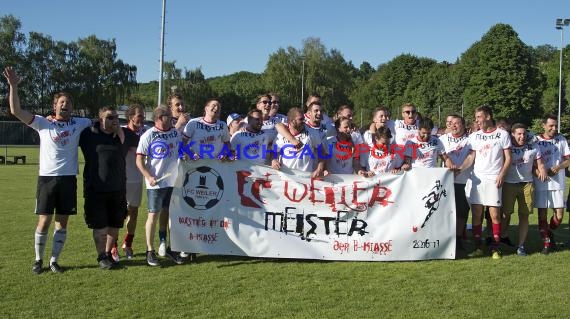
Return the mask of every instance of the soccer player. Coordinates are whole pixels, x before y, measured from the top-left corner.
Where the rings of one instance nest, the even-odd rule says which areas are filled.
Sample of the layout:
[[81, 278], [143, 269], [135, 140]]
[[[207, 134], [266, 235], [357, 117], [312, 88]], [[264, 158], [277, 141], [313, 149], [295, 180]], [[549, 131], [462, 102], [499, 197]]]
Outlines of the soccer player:
[[359, 176], [367, 177], [371, 177], [377, 174], [388, 173], [397, 173], [403, 170], [410, 170], [410, 165], [404, 163], [404, 158], [402, 152], [398, 153], [394, 153], [394, 145], [390, 142], [392, 139], [391, 131], [386, 126], [382, 126], [377, 128], [372, 136], [374, 142], [372, 146], [366, 163], [361, 162], [362, 168], [357, 172]]
[[354, 155], [354, 145], [351, 134], [352, 128], [352, 119], [340, 116], [335, 120], [335, 125], [337, 133], [336, 136], [328, 137], [327, 144], [329, 148], [326, 153], [330, 152], [330, 156], [327, 160], [327, 172], [331, 174], [353, 174], [358, 168], [359, 161]]
[[[562, 135], [557, 133], [558, 117], [550, 114], [543, 117], [542, 124], [544, 131], [542, 135], [536, 137], [536, 144], [542, 156], [549, 178], [543, 182], [538, 177], [534, 177], [535, 187], [534, 207], [538, 208], [538, 217], [539, 229], [543, 242], [543, 247], [542, 254], [548, 254], [552, 250], [553, 242], [552, 230], [557, 229], [563, 219], [564, 209], [565, 169], [570, 165], [570, 150], [566, 138]], [[547, 212], [548, 208], [552, 208], [554, 212], [549, 224], [547, 220]]]
[[[142, 201], [143, 176], [136, 166], [136, 150], [140, 136], [149, 128], [144, 123], [144, 110], [142, 106], [138, 104], [131, 104], [125, 113], [129, 123], [123, 127], [138, 136], [137, 141], [137, 145], [133, 148], [129, 148], [128, 152], [125, 158], [126, 164], [126, 196], [127, 204], [126, 233], [123, 240], [122, 247], [127, 259], [132, 259], [134, 255], [132, 245], [136, 230], [138, 215], [138, 210]], [[117, 246], [111, 252], [114, 260], [118, 262], [118, 257]]]
[[447, 157], [445, 154], [445, 149], [438, 137], [432, 135], [432, 131], [434, 126], [432, 120], [428, 118], [423, 118], [418, 125], [419, 129], [416, 136], [406, 141], [405, 148], [405, 162], [410, 163], [412, 168], [416, 167], [433, 168], [437, 166], [437, 160], [439, 156], [444, 163]]
[[272, 158], [265, 158], [272, 156], [270, 151], [267, 156], [263, 153], [263, 148], [270, 149], [273, 141], [267, 131], [262, 130], [263, 121], [262, 118], [262, 112], [258, 109], [253, 109], [248, 112], [247, 116], [248, 120], [245, 128], [235, 133], [231, 138], [230, 143], [233, 151], [236, 155], [236, 159], [243, 160], [248, 160], [252, 162], [260, 164], [269, 163]]
[[417, 111], [415, 106], [411, 103], [407, 103], [401, 106], [402, 112], [402, 120], [395, 120], [393, 125], [394, 135], [394, 140], [397, 145], [404, 146], [408, 140], [412, 139], [417, 135], [419, 122], [417, 119]]
[[271, 109], [269, 115], [269, 120], [275, 124], [276, 123], [282, 123], [286, 124], [287, 122], [287, 116], [282, 114], [278, 113], [280, 105], [281, 105], [280, 98], [276, 93], [268, 93], [271, 97]]
[[518, 215], [519, 219], [517, 256], [527, 256], [526, 249], [524, 245], [527, 237], [529, 226], [529, 214], [531, 214], [533, 209], [534, 192], [533, 179], [533, 167], [537, 167], [537, 179], [543, 182], [547, 179], [546, 171], [541, 154], [536, 145], [527, 143], [527, 132], [525, 124], [515, 123], [511, 128], [511, 138], [512, 146], [511, 151], [512, 161], [505, 176], [502, 195], [503, 205], [501, 209], [502, 221], [501, 242], [511, 243], [508, 235], [508, 231], [511, 215], [514, 211], [515, 202], [518, 202]]
[[177, 130], [181, 131], [190, 119], [190, 115], [186, 112], [184, 98], [179, 94], [176, 93], [169, 95], [167, 101], [172, 113], [172, 126]]
[[449, 132], [443, 135], [439, 138], [443, 145], [448, 159], [444, 162], [446, 167], [454, 171], [454, 184], [456, 212], [456, 244], [458, 249], [463, 249], [462, 237], [468, 217], [470, 207], [466, 197], [465, 186], [472, 170], [472, 166], [463, 171], [459, 171], [458, 169], [464, 161], [471, 151], [471, 146], [469, 143], [469, 135], [466, 131], [464, 118], [457, 114], [451, 114], [447, 116], [447, 123]]
[[67, 237], [67, 227], [69, 216], [77, 214], [76, 174], [78, 173], [78, 146], [81, 130], [91, 126], [91, 120], [83, 118], [72, 117], [73, 105], [70, 95], [66, 93], [58, 93], [54, 96], [53, 107], [55, 114], [54, 120], [50, 121], [41, 116], [35, 115], [21, 108], [18, 92], [18, 85], [20, 80], [13, 68], [9, 66], [5, 68], [4, 73], [9, 85], [9, 101], [11, 113], [21, 121], [35, 130], [39, 133], [40, 143], [39, 175], [37, 183], [36, 202], [35, 214], [39, 216], [34, 236], [35, 260], [31, 270], [36, 274], [40, 274], [43, 270], [43, 257], [48, 237], [49, 228], [55, 211], [55, 229], [53, 235], [53, 243], [49, 267], [53, 273], [60, 273], [64, 271], [57, 262]]
[[372, 122], [369, 127], [369, 129], [364, 132], [363, 137], [364, 143], [365, 143], [372, 147], [375, 142], [373, 136], [376, 130], [382, 127], [387, 127], [390, 131], [392, 136], [394, 136], [394, 130], [393, 128], [394, 122], [390, 120], [390, 113], [387, 107], [383, 106], [379, 106], [373, 110], [372, 115]]
[[[140, 138], [137, 150], [136, 165], [144, 177], [147, 190], [148, 217], [145, 226], [146, 244], [147, 248], [146, 255], [146, 261], [149, 266], [159, 266], [159, 262], [154, 247], [154, 239], [157, 220], [159, 214], [168, 214], [173, 187], [177, 177], [178, 163], [178, 146], [182, 139], [179, 131], [172, 127], [172, 114], [170, 108], [161, 104], [153, 110], [153, 117], [155, 122], [155, 126], [146, 131]], [[169, 247], [165, 247], [165, 256], [169, 257], [177, 264], [182, 264], [183, 260], [177, 252], [173, 252]]]
[[99, 123], [82, 131], [79, 144], [85, 159], [85, 165], [83, 173], [85, 222], [92, 231], [96, 250], [98, 255], [97, 261], [101, 269], [109, 269], [119, 264], [117, 259], [114, 264], [111, 251], [117, 240], [119, 229], [123, 227], [124, 220], [126, 216], [126, 166], [125, 159], [130, 147], [136, 147], [138, 142], [138, 136], [129, 130], [120, 127], [116, 110], [112, 107], [101, 107], [99, 111]]
[[228, 127], [229, 133], [230, 137], [231, 136], [237, 132], [241, 127], [241, 123], [243, 119], [244, 118], [240, 115], [236, 113], [232, 113], [227, 117], [226, 122]]
[[476, 248], [469, 256], [474, 257], [482, 256], [481, 242], [482, 226], [483, 206], [488, 206], [492, 224], [493, 241], [491, 245], [491, 254], [493, 259], [498, 259], [502, 257], [498, 247], [501, 233], [501, 223], [500, 208], [502, 204], [502, 188], [506, 172], [511, 162], [511, 154], [510, 149], [511, 145], [510, 134], [503, 130], [494, 126], [492, 110], [489, 106], [483, 105], [475, 109], [475, 119], [480, 129], [470, 135], [469, 142], [473, 149], [459, 169], [463, 170], [473, 164], [473, 172], [468, 183], [470, 183], [470, 199], [472, 214], [473, 232]]
[[204, 116], [190, 120], [184, 128], [183, 133], [183, 138], [192, 152], [200, 158], [211, 159], [226, 159], [228, 154], [220, 154], [225, 143], [228, 151], [230, 148], [230, 136], [227, 124], [219, 119], [221, 113], [222, 107], [221, 103], [216, 99], [209, 99], [204, 106]]
[[[324, 158], [318, 155], [319, 149], [321, 142], [321, 137], [314, 131], [308, 130], [304, 123], [304, 116], [300, 108], [294, 107], [288, 111], [288, 133], [301, 142], [303, 146], [301, 151], [297, 151], [285, 136], [279, 133], [274, 143], [279, 154], [277, 158], [272, 159], [271, 164], [273, 168], [279, 170], [282, 166], [306, 172], [312, 172], [312, 177], [315, 178], [323, 175], [325, 168]], [[324, 151], [321, 149], [321, 153]]]

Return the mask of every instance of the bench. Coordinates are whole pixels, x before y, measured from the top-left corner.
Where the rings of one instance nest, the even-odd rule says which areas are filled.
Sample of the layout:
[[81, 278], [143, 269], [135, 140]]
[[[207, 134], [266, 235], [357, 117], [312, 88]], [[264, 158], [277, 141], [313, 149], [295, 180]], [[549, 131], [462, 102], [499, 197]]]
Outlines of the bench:
[[[17, 164], [20, 160], [22, 164], [26, 164], [26, 156], [24, 155], [9, 155], [4, 158], [4, 156], [0, 156], [0, 163], [6, 164], [10, 163], [11, 164]], [[13, 159], [13, 161], [8, 161], [9, 157]]]

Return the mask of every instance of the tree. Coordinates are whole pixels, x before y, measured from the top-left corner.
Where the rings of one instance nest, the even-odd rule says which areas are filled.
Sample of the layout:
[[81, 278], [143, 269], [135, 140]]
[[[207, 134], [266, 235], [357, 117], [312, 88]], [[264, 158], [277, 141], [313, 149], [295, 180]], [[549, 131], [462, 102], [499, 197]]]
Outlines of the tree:
[[[221, 101], [224, 107], [224, 111], [235, 112], [241, 114], [246, 114], [249, 110], [255, 106], [257, 96], [268, 91], [264, 86], [262, 75], [243, 71], [221, 77], [211, 78], [208, 81], [214, 93]], [[284, 108], [288, 106], [283, 105]]]
[[521, 41], [511, 26], [503, 24], [496, 24], [485, 35], [462, 55], [459, 64], [461, 71], [467, 75], [467, 83], [464, 94], [464, 100], [468, 111], [466, 113], [472, 115], [475, 107], [487, 103], [495, 109], [495, 116], [500, 116], [529, 124], [536, 117], [542, 114], [543, 110], [539, 107], [540, 103], [542, 85], [541, 76], [536, 62], [531, 55], [532, 50]]
[[[358, 72], [351, 63], [345, 61], [341, 53], [334, 49], [328, 51], [318, 38], [308, 38], [303, 41], [303, 48], [299, 50], [292, 47], [285, 49], [281, 48], [275, 53], [270, 56], [264, 75], [268, 91], [278, 92], [284, 105], [304, 105], [304, 101], [301, 101], [301, 96], [307, 97], [308, 94], [316, 93], [322, 96], [328, 112], [333, 112], [336, 107], [348, 102], [348, 94], [352, 89], [354, 75]], [[301, 87], [305, 89], [301, 95]]]

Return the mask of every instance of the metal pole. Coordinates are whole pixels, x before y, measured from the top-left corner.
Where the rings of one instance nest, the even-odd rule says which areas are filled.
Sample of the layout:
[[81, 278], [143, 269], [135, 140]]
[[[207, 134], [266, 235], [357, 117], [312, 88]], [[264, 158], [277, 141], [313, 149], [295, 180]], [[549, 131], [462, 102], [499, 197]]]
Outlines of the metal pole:
[[301, 89], [301, 101], [300, 105], [303, 106], [304, 104], [304, 75], [305, 61], [303, 56], [302, 65], [302, 72]]
[[162, 0], [162, 8], [161, 27], [160, 50], [160, 56], [159, 77], [158, 100], [157, 105], [160, 105], [162, 102], [162, 96], [163, 88], [162, 90], [163, 82], [163, 72], [164, 50], [164, 46], [165, 24], [165, 14], [166, 0]]
[[563, 27], [560, 27], [560, 34], [561, 40], [560, 51], [559, 72], [559, 91], [558, 112], [558, 133], [560, 133], [561, 121], [561, 113], [562, 93], [562, 74], [563, 54]]

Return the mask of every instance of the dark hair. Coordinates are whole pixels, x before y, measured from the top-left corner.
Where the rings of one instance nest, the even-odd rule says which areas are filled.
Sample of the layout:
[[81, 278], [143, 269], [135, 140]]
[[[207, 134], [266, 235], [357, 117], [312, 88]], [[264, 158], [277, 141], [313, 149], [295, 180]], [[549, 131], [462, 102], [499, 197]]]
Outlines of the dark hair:
[[384, 138], [388, 140], [388, 141], [391, 140], [392, 136], [390, 129], [386, 127], [381, 127], [377, 129], [373, 136], [376, 139]]
[[527, 128], [528, 127], [524, 124], [520, 123], [516, 123], [511, 126], [511, 133], [514, 133], [516, 129], [518, 129], [522, 128], [526, 130]]
[[465, 124], [465, 119], [460, 115], [457, 113], [451, 113], [447, 115], [447, 117], [458, 118], [460, 119], [463, 126], [465, 127], [466, 123]]
[[250, 116], [254, 113], [262, 113], [262, 111], [256, 108], [252, 109], [250, 109], [247, 114], [247, 117], [252, 117]]
[[141, 110], [143, 113], [144, 115], [144, 109], [142, 105], [138, 104], [130, 104], [128, 108], [125, 113], [125, 117], [128, 119], [129, 119], [135, 115], [137, 109]]
[[484, 105], [477, 107], [475, 110], [475, 112], [481, 112], [485, 113], [485, 114], [490, 116], [491, 119], [493, 119], [493, 112], [490, 106], [488, 105]]
[[419, 129], [426, 129], [430, 131], [434, 128], [434, 124], [432, 120], [430, 118], [426, 117], [425, 117], [421, 119], [419, 125]]
[[172, 106], [171, 103], [172, 99], [175, 98], [180, 100], [184, 100], [181, 94], [175, 93], [168, 95], [167, 102], [168, 106]]
[[557, 121], [558, 121], [558, 117], [556, 115], [552, 114], [545, 114], [545, 115], [542, 120], [542, 124], [547, 124], [545, 123], [549, 120], [547, 119], [551, 119]]
[[71, 101], [72, 105], [73, 103], [73, 101], [70, 94], [65, 92], [59, 92], [54, 94], [53, 104], [55, 105], [60, 97], [64, 96], [68, 98], [67, 99]]
[[346, 120], [348, 120], [350, 124], [350, 125], [352, 129], [352, 120], [350, 118], [341, 116], [337, 118], [334, 123], [335, 123], [335, 127], [336, 127], [338, 131], [338, 129], [343, 121]]

